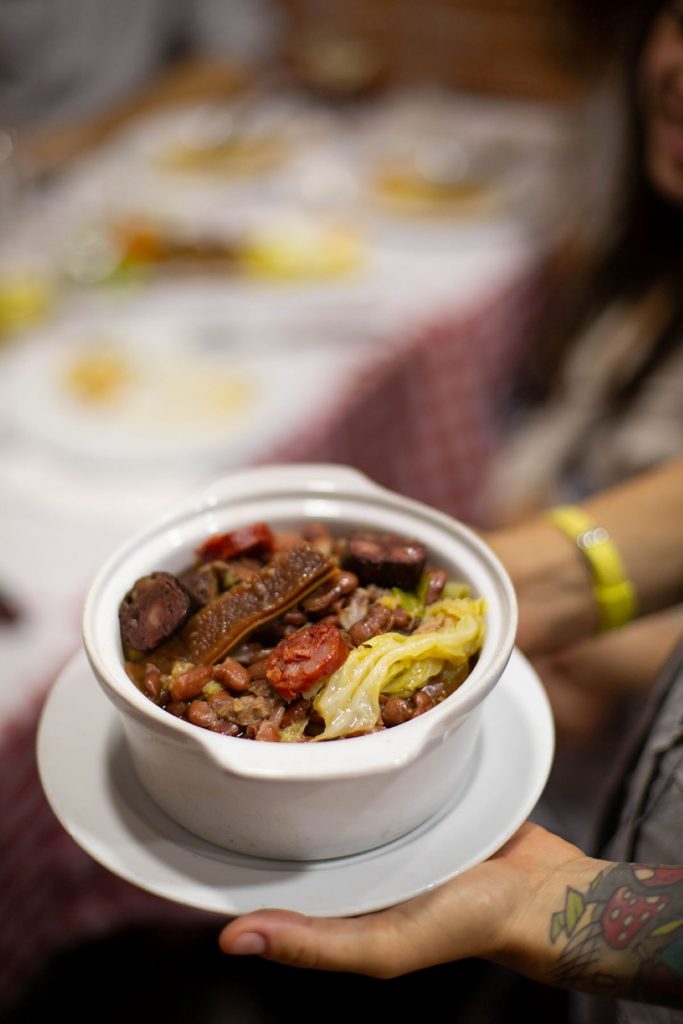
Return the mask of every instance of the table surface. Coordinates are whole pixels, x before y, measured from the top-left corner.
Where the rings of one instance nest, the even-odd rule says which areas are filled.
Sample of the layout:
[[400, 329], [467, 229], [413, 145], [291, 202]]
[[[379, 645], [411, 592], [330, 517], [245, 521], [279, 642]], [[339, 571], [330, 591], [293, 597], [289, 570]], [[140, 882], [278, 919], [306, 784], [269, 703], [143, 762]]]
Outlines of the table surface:
[[[517, 139], [515, 171], [526, 189], [513, 188], [501, 208], [435, 223], [379, 212], [358, 193], [374, 142], [408, 136], [420, 105], [405, 101], [338, 123], [332, 115], [282, 101], [275, 114], [296, 126], [302, 140], [296, 159], [276, 173], [245, 182], [184, 180], [163, 174], [154, 164], [155, 147], [179, 136], [197, 111], [180, 110], [117, 136], [106, 148], [78, 162], [45, 192], [24, 203], [0, 249], [0, 278], [11, 269], [63, 276], [68, 246], [107, 212], [141, 211], [184, 217], [187, 225], [298, 224], [341, 218], [361, 239], [363, 261], [356, 274], [327, 280], [249, 281], [199, 277], [152, 280], [142, 287], [63, 286], [44, 320], [8, 339], [0, 355], [0, 590], [18, 609], [16, 622], [0, 625], [3, 682], [0, 686], [1, 846], [12, 853], [0, 861], [0, 998], [10, 993], [60, 944], [142, 916], [182, 915], [182, 910], [140, 893], [98, 867], [66, 836], [53, 818], [38, 784], [33, 750], [37, 717], [44, 696], [61, 665], [79, 645], [81, 603], [90, 579], [110, 550], [136, 527], [202, 482], [247, 463], [306, 461], [351, 463], [380, 482], [466, 519], [477, 518], [477, 497], [496, 441], [497, 415], [544, 297], [544, 256], [558, 226], [547, 176], [563, 144], [562, 124], [550, 110], [459, 99], [427, 107], [440, 132], [453, 125], [478, 153], [489, 139]], [[177, 358], [220, 354], [221, 366], [249, 380], [258, 415], [226, 424], [222, 446], [200, 439], [176, 457], [155, 458], [144, 430], [122, 454], [115, 440], [98, 448], [98, 419], [74, 415], [59, 402], [59, 359], [103, 334], [144, 351]], [[275, 417], [267, 399], [269, 381], [282, 399]]]

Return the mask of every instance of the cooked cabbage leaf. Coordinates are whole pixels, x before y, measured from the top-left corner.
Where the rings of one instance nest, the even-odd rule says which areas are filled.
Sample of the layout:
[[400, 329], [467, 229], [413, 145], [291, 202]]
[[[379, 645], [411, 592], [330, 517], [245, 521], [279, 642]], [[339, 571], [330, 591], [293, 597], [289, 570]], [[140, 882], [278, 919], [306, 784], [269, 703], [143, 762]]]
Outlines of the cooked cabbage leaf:
[[324, 720], [326, 729], [315, 739], [323, 740], [372, 731], [378, 723], [380, 716], [379, 693], [409, 695], [443, 669], [445, 665], [462, 665], [481, 648], [485, 627], [485, 603], [483, 599], [456, 598], [442, 600], [428, 606], [420, 626], [410, 636], [392, 632], [380, 634], [351, 651], [345, 663], [330, 676], [315, 698], [314, 707]]

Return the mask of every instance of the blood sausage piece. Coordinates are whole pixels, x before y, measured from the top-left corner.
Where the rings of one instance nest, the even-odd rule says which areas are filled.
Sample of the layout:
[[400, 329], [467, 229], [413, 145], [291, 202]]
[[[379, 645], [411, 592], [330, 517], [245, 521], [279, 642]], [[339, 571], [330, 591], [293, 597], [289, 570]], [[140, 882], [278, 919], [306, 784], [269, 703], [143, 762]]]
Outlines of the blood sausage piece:
[[374, 584], [383, 587], [395, 587], [410, 591], [417, 587], [425, 565], [426, 553], [424, 545], [418, 541], [387, 533], [358, 532], [351, 535], [344, 561], [345, 568], [354, 573], [363, 585]]
[[166, 572], [155, 572], [138, 580], [122, 600], [119, 609], [121, 636], [125, 646], [140, 651], [150, 651], [174, 634], [183, 623], [189, 614], [191, 602], [190, 596], [175, 576]]

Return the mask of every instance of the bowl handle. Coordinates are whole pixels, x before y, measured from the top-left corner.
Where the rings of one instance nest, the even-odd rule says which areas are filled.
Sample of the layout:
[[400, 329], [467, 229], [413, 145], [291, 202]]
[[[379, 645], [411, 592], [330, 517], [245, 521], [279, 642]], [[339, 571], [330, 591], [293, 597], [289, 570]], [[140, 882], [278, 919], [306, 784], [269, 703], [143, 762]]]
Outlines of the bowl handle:
[[243, 497], [256, 497], [279, 491], [285, 486], [319, 495], [328, 492], [332, 494], [341, 489], [356, 496], [384, 494], [389, 492], [356, 469], [342, 464], [326, 463], [294, 463], [257, 466], [228, 473], [203, 486], [181, 503], [175, 502], [167, 512], [163, 512], [152, 524], [153, 530], [179, 516], [199, 513], [218, 505], [238, 500]]

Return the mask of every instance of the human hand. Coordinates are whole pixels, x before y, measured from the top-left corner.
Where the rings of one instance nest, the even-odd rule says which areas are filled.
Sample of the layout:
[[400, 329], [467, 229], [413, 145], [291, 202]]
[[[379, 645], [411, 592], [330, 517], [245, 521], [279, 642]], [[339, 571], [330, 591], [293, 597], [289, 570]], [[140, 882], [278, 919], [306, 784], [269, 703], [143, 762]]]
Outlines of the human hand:
[[[567, 863], [584, 862], [592, 864], [575, 846], [528, 822], [496, 855], [438, 888], [401, 905], [358, 918], [314, 918], [278, 909], [258, 911], [232, 921], [221, 933], [220, 944], [224, 952], [234, 954], [256, 954], [291, 966], [358, 973], [385, 979], [437, 964], [469, 957], [485, 957], [516, 966], [521, 959], [532, 976], [536, 968], [533, 951], [529, 956], [525, 950], [534, 948], [526, 933], [538, 927], [531, 910], [539, 901], [543, 915], [543, 891]], [[544, 938], [548, 935], [546, 919], [539, 928]]]

